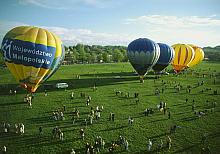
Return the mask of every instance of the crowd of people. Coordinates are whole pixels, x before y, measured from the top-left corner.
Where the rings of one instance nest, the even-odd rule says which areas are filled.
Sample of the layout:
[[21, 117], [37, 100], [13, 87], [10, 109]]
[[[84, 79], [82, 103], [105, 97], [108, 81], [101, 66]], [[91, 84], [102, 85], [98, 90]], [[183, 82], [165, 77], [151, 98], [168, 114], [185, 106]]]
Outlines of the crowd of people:
[[[52, 131], [52, 139], [56, 140], [59, 139], [61, 141], [65, 140], [64, 139], [64, 134], [61, 130], [61, 128], [60, 128], [57, 126], [53, 128]], [[41, 131], [41, 129], [38, 130]]]
[[3, 122], [2, 127], [2, 132], [7, 133], [14, 133], [22, 135], [24, 134], [25, 127], [23, 123], [16, 123], [13, 125], [7, 122]]
[[[71, 120], [73, 125], [80, 125], [79, 133], [80, 139], [84, 142], [87, 138], [86, 133], [88, 125], [92, 125], [95, 121], [99, 121], [104, 111], [105, 113], [103, 105], [97, 106], [93, 105], [93, 101], [92, 97], [84, 92], [80, 92], [80, 97], [85, 104], [83, 106], [87, 108], [89, 112], [85, 119], [83, 116], [83, 123], [81, 118], [80, 120], [80, 112], [78, 108], [74, 108], [70, 115], [72, 117]], [[98, 153], [102, 151], [107, 149], [111, 154], [115, 151], [124, 149], [125, 151], [129, 151], [130, 141], [121, 135], [116, 141], [107, 141], [112, 143], [107, 147], [105, 141], [101, 136], [97, 136], [94, 141], [95, 142], [85, 144], [85, 153], [88, 154]], [[154, 151], [169, 150], [171, 149], [172, 143], [171, 135], [175, 135], [177, 129], [182, 127], [176, 124], [170, 126], [168, 133], [166, 133], [166, 138], [153, 139], [149, 138], [146, 142], [146, 151], [150, 152]], [[162, 87], [160, 88], [156, 87], [152, 92], [152, 95], [159, 96], [167, 92], [166, 90], [169, 85], [172, 89], [175, 93], [184, 93], [191, 94], [194, 88], [193, 85], [188, 85], [185, 87], [178, 82], [174, 81], [167, 81], [161, 80]], [[171, 119], [171, 115], [172, 107], [168, 106], [170, 102], [160, 100], [157, 105], [153, 107], [149, 105], [145, 108], [141, 112], [146, 118], [155, 114], [159, 113], [164, 115]], [[192, 106], [192, 112], [196, 116], [201, 117], [206, 115], [209, 111], [213, 113], [216, 106], [217, 106], [217, 102], [212, 102], [211, 108], [210, 110], [197, 108], [195, 99], [191, 100], [187, 97], [184, 101]], [[114, 90], [115, 96], [118, 97], [127, 99], [127, 98], [135, 100], [136, 104], [138, 105], [141, 99], [142, 93], [140, 96], [139, 92], [134, 92], [118, 90]], [[24, 124], [20, 123], [14, 124], [13, 129], [11, 124], [7, 123], [3, 123], [3, 132], [8, 133], [13, 131], [17, 134], [24, 134]], [[63, 107], [56, 110], [52, 112], [50, 119], [56, 121], [61, 120], [69, 120], [68, 115], [70, 114], [66, 114], [66, 107], [64, 104]], [[60, 127], [57, 126], [52, 129], [52, 141], [64, 141], [64, 134]], [[31, 94], [27, 94], [24, 98], [24, 102], [26, 102], [31, 109], [32, 106], [32, 101], [35, 96]], [[113, 110], [109, 114], [109, 121], [122, 120], [118, 116]], [[132, 125], [135, 125], [136, 119], [132, 116], [128, 116], [128, 126], [133, 127]], [[70, 98], [73, 102], [77, 95], [75, 92], [71, 91]], [[39, 128], [39, 135], [42, 136], [43, 134], [43, 128], [41, 125]], [[197, 83], [197, 87], [203, 86], [206, 83], [203, 81]], [[204, 88], [203, 91], [204, 93], [213, 89], [208, 88]], [[73, 149], [69, 153], [74, 154], [77, 152]], [[2, 151], [6, 151], [6, 146], [4, 146]], [[46, 90], [45, 92], [45, 96], [49, 96]], [[154, 80], [155, 85], [158, 80]], [[11, 94], [14, 92], [10, 91]], [[172, 114], [173, 117], [173, 111]]]
[[54, 121], [61, 120], [65, 120], [64, 114], [62, 110], [56, 110], [58, 111], [54, 111], [52, 114], [51, 119], [56, 120]]

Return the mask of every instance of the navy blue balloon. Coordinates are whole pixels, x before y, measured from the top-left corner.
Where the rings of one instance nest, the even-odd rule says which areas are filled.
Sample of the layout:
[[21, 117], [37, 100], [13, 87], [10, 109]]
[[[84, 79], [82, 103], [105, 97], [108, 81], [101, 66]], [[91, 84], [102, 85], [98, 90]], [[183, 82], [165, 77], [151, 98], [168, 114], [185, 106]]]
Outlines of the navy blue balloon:
[[153, 70], [157, 72], [159, 72], [166, 68], [171, 62], [173, 60], [175, 53], [173, 49], [173, 48], [166, 44], [160, 43], [158, 43], [158, 44], [160, 48], [160, 56], [157, 62], [153, 67]]
[[133, 41], [128, 45], [127, 52], [128, 58], [131, 64], [138, 74], [143, 78], [143, 77], [147, 72], [147, 71], [151, 69], [153, 65], [155, 65], [159, 57], [160, 53], [158, 44], [151, 40], [146, 38], [140, 38]]

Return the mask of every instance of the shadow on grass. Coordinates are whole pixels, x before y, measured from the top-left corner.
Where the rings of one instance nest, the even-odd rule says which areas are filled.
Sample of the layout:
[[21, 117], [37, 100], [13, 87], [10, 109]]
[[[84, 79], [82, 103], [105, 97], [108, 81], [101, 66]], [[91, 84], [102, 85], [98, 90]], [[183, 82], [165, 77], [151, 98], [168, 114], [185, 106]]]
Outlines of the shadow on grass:
[[107, 131], [117, 130], [127, 128], [129, 126], [125, 125], [127, 126], [122, 126], [118, 127], [114, 128], [116, 127], [112, 128], [109, 128], [104, 130], [100, 130], [100, 132]]
[[174, 115], [180, 115], [188, 113], [194, 113], [192, 111], [188, 111], [186, 112], [182, 112], [174, 113]]
[[[95, 83], [97, 87], [102, 86], [112, 85], [119, 84], [124, 84], [129, 81], [134, 81], [138, 83], [139, 83], [139, 78], [138, 76], [134, 76], [131, 72], [119, 72], [117, 73], [99, 73], [98, 75], [99, 77], [98, 78], [93, 75], [95, 74], [85, 74], [81, 75], [82, 77], [91, 76], [91, 78], [87, 78], [75, 79], [76, 78], [70, 79], [66, 79], [52, 80], [45, 82], [45, 84], [52, 85], [52, 89], [51, 87], [47, 90], [50, 91], [57, 91], [60, 89], [56, 89], [55, 86], [57, 83], [64, 82], [68, 84], [69, 85], [68, 89], [86, 88], [90, 88], [94, 86]], [[27, 93], [27, 91], [19, 86], [19, 84], [0, 84], [0, 95], [9, 95], [9, 93], [10, 89], [14, 90], [16, 89], [18, 94], [23, 94]], [[151, 80], [155, 79], [155, 76], [150, 75], [145, 77], [146, 80]], [[37, 91], [38, 92], [44, 92], [45, 87], [42, 84]], [[115, 76], [119, 76], [122, 78], [115, 78]]]
[[178, 121], [186, 122], [187, 121], [193, 121], [197, 119], [199, 119], [199, 117], [197, 116], [189, 116], [191, 117], [187, 117], [179, 119]]
[[167, 133], [163, 133], [161, 134], [148, 137], [152, 139], [153, 139], [153, 140], [157, 138], [160, 138], [167, 135]]
[[153, 120], [154, 121], [149, 121], [149, 123], [153, 123], [161, 121], [164, 121], [168, 119], [166, 118], [167, 119], [162, 118], [161, 119]]
[[200, 144], [198, 143], [196, 144], [194, 144], [189, 146], [176, 151], [173, 153], [179, 153], [177, 154], [182, 153], [192, 153], [192, 149], [197, 148], [198, 148]]
[[96, 76], [101, 77], [113, 77], [118, 76], [122, 77], [135, 76], [137, 77], [137, 75], [134, 75], [133, 72], [118, 72], [104, 73], [100, 73], [96, 72], [92, 74], [83, 74], [79, 76], [85, 77], [83, 76], [90, 77], [98, 77]]
[[12, 103], [0, 103], [0, 105], [1, 107], [8, 106], [18, 105], [23, 104], [28, 104], [24, 102], [14, 102]]
[[[124, 82], [131, 81], [137, 81], [137, 83], [139, 83], [139, 79], [137, 77], [133, 77], [119, 78], [114, 78], [111, 74], [112, 73], [103, 73], [103, 75], [101, 73], [100, 76], [108, 76], [110, 76], [106, 78], [91, 78], [73, 79], [69, 79], [51, 80], [44, 83], [51, 85], [52, 85], [53, 88], [48, 89], [48, 91], [56, 91], [60, 90], [54, 87], [57, 83], [64, 82], [68, 84], [69, 85], [68, 89], [88, 88], [90, 88], [94, 86], [95, 83], [97, 87], [102, 86], [120, 84], [124, 84]], [[0, 87], [0, 95], [4, 95], [8, 96], [9, 94], [10, 89], [14, 90], [16, 89], [18, 94], [25, 94], [27, 93], [26, 90], [20, 87], [19, 84], [1, 84]], [[44, 87], [43, 85], [36, 91], [39, 92], [44, 92]], [[149, 77], [150, 80], [153, 77]], [[111, 76], [113, 77], [109, 77]]]
[[[31, 118], [27, 119], [27, 121], [30, 121], [28, 122], [37, 126], [37, 127], [41, 126], [46, 127], [44, 128], [49, 127], [55, 127], [57, 126], [61, 128], [66, 128], [73, 127], [72, 122], [68, 120], [56, 120], [50, 119], [50, 118], [46, 116], [47, 117], [43, 117]], [[37, 129], [39, 128], [35, 128]]]

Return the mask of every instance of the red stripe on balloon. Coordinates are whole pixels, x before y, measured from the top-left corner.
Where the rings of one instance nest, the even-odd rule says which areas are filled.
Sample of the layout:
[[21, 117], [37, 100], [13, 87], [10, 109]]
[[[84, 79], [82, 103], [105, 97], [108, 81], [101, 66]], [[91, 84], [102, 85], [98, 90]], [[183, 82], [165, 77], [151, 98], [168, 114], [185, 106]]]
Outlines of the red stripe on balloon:
[[188, 48], [186, 46], [186, 57], [185, 55], [184, 66], [188, 58]]
[[181, 51], [181, 46], [180, 46], [178, 54], [178, 65], [180, 63]]

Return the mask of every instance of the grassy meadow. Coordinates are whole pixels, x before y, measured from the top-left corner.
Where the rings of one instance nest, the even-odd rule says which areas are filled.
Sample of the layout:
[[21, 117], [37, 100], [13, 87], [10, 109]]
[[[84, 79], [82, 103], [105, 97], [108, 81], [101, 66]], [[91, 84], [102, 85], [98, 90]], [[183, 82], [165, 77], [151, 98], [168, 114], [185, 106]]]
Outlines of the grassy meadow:
[[[39, 88], [34, 97], [33, 102], [33, 107], [29, 109], [23, 99], [27, 92], [20, 88], [14, 78], [6, 68], [0, 68], [0, 121], [1, 125], [0, 136], [0, 147], [6, 146], [8, 153], [22, 154], [39, 153], [69, 153], [72, 148], [78, 153], [85, 153], [85, 145], [87, 142], [94, 144], [96, 136], [100, 136], [106, 141], [106, 148], [100, 153], [108, 153], [108, 148], [112, 142], [117, 140], [120, 134], [127, 139], [129, 144], [129, 151], [125, 151], [123, 147], [119, 147], [114, 153], [148, 153], [147, 148], [147, 142], [149, 138], [153, 141], [152, 153], [201, 153], [201, 149], [204, 145], [201, 142], [202, 135], [207, 133], [207, 139], [205, 142], [205, 146], [209, 145], [211, 153], [216, 154], [220, 152], [220, 69], [220, 63], [203, 62], [197, 66], [178, 76], [173, 74], [163, 75], [159, 78], [155, 80], [155, 75], [146, 75], [144, 84], [139, 82], [138, 76], [134, 75], [133, 69], [129, 63], [101, 64], [86, 64], [63, 66], [44, 84], [54, 84], [61, 82], [65, 82], [70, 85], [66, 90], [53, 88], [47, 91], [49, 96], [44, 96], [44, 89], [43, 85]], [[25, 127], [25, 132], [22, 136], [14, 133], [4, 133], [2, 126], [3, 122], [9, 122], [13, 128], [15, 123], [24, 123]], [[99, 120], [94, 120], [92, 125], [85, 126], [84, 119], [87, 119], [91, 107], [102, 106], [104, 107]], [[162, 138], [165, 146], [168, 132], [173, 124], [178, 126], [176, 132], [169, 135], [172, 140], [172, 146], [170, 150], [165, 148], [157, 152], [158, 144]], [[53, 111], [63, 108], [63, 104], [67, 107], [64, 113], [65, 120], [60, 120], [56, 121], [51, 119]], [[52, 139], [52, 130], [56, 125], [64, 132], [64, 141], [61, 141]], [[168, 109], [171, 113], [171, 119], [166, 115], [156, 109], [161, 100], [166, 102]], [[199, 117], [192, 112], [192, 100], [195, 99], [195, 111], [207, 110], [206, 115]], [[80, 117], [73, 125], [71, 118], [75, 107], [80, 111]], [[86, 96], [90, 95], [92, 99], [89, 106], [86, 106], [86, 99], [80, 97], [80, 92], [85, 92]], [[143, 113], [146, 108], [154, 108], [154, 113], [147, 117]], [[79, 133], [80, 128], [85, 129], [85, 139], [83, 142]], [[115, 122], [108, 120], [110, 111], [115, 113]], [[164, 89], [164, 92], [155, 97], [155, 88]], [[134, 122], [130, 127], [128, 124], [128, 116], [134, 117]], [[136, 104], [134, 96], [135, 92], [139, 93], [139, 98], [140, 102]], [[179, 83], [182, 87], [178, 93], [173, 87]], [[9, 94], [9, 90], [17, 88], [17, 95]], [[216, 108], [211, 112], [212, 102], [217, 102]], [[39, 137], [39, 128], [41, 125], [43, 129], [43, 135]], [[186, 86], [192, 86], [191, 93], [186, 92]], [[122, 91], [124, 94], [116, 96], [115, 91]], [[75, 93], [74, 99], [70, 99], [70, 95], [72, 91]], [[218, 90], [218, 95], [213, 95], [213, 90]], [[93, 86], [95, 82], [97, 90], [93, 91]], [[201, 81], [205, 81], [203, 85], [197, 86]], [[123, 95], [129, 93], [131, 97], [128, 98]], [[76, 75], [80, 75], [80, 79], [76, 79]], [[189, 98], [186, 104], [186, 98]]]

